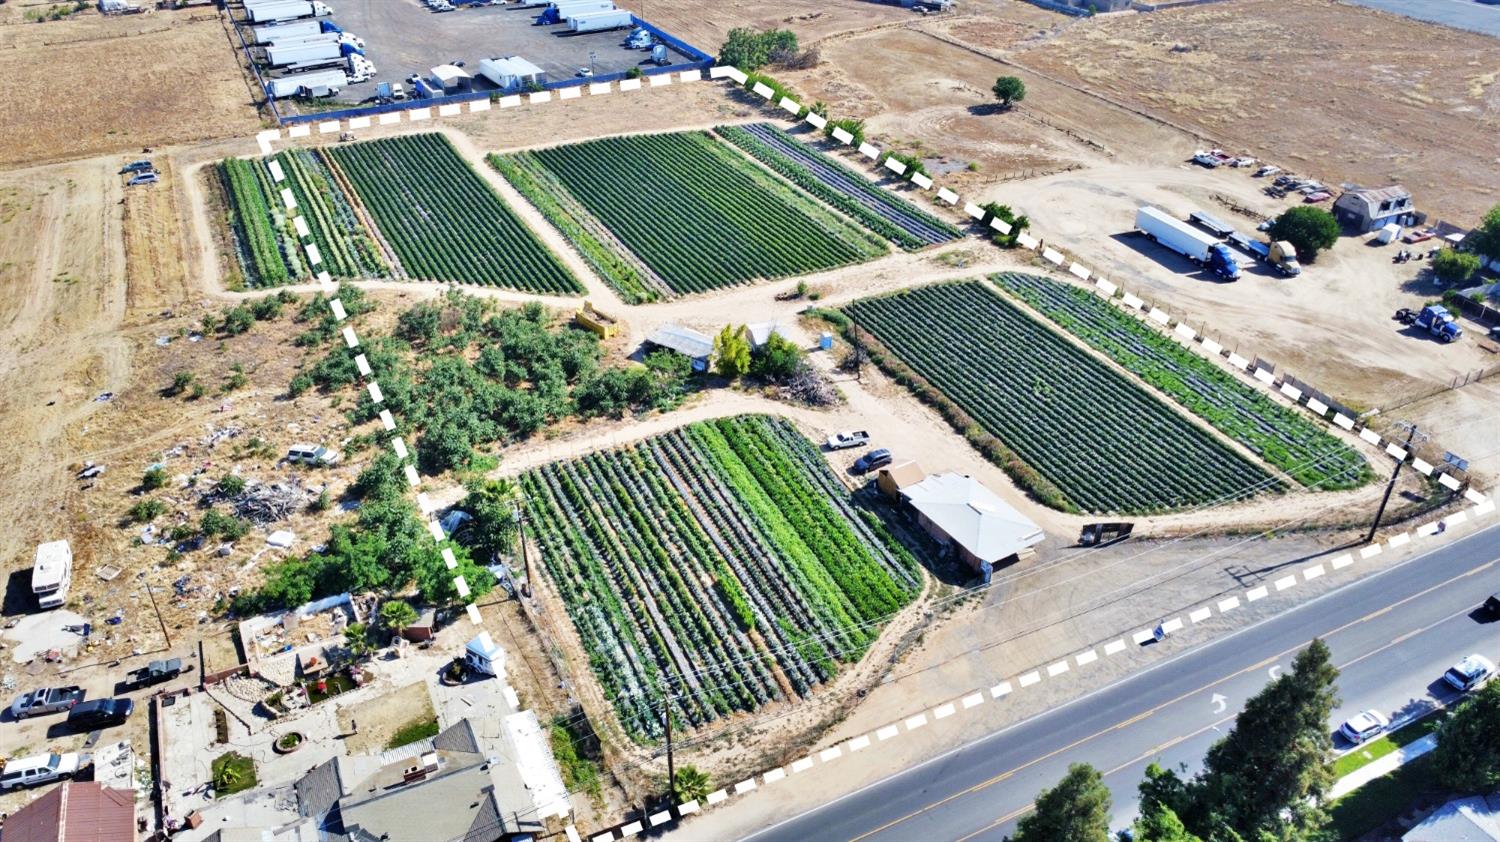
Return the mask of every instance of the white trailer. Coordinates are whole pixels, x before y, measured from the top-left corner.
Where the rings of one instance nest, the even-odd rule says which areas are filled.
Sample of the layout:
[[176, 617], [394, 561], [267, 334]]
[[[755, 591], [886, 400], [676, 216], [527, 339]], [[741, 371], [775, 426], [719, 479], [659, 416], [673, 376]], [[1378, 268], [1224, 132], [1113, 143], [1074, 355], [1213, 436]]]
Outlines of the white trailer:
[[265, 44], [280, 40], [318, 35], [323, 32], [323, 22], [316, 19], [310, 19], [278, 24], [271, 24], [256, 26], [252, 29], [252, 44]]
[[1230, 280], [1238, 279], [1240, 272], [1237, 264], [1229, 248], [1215, 238], [1174, 217], [1152, 206], [1142, 206], [1137, 213], [1136, 226], [1147, 238], [1176, 252]]
[[38, 598], [39, 607], [45, 610], [61, 607], [65, 603], [70, 586], [73, 559], [69, 542], [65, 539], [39, 544], [36, 550], [31, 580], [32, 592]]
[[286, 0], [286, 1], [257, 6], [246, 6], [247, 20], [257, 24], [291, 21], [307, 18], [328, 16], [332, 14], [332, 9], [317, 0]]
[[630, 27], [634, 24], [631, 12], [623, 10], [586, 13], [576, 15], [568, 19], [570, 30], [575, 33], [598, 32]]
[[267, 95], [272, 98], [282, 98], [308, 94], [319, 89], [328, 89], [335, 92], [349, 84], [349, 78], [343, 69], [331, 69], [285, 76], [267, 80], [266, 85]]
[[266, 63], [273, 67], [279, 67], [316, 62], [341, 60], [345, 55], [352, 51], [352, 47], [342, 44], [337, 41], [294, 43], [288, 46], [272, 45], [265, 49]]
[[517, 56], [481, 60], [479, 67], [479, 75], [487, 79], [502, 91], [511, 91], [523, 88], [532, 83], [540, 84], [543, 80], [544, 73], [542, 69], [525, 59]]
[[330, 32], [307, 36], [285, 37], [278, 37], [264, 45], [268, 49], [272, 47], [285, 48], [331, 43], [336, 44], [346, 44], [358, 51], [362, 51], [365, 47], [363, 40], [352, 34], [346, 33], [334, 33]]

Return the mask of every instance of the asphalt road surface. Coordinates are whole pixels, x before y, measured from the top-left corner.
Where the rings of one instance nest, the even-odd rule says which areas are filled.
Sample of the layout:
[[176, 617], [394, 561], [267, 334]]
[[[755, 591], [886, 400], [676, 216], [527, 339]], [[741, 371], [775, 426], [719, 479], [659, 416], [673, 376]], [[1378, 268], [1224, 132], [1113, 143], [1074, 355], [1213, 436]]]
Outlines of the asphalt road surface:
[[1240, 631], [1214, 640], [1038, 717], [1026, 720], [749, 837], [756, 842], [783, 840], [881, 840], [887, 842], [1003, 839], [1030, 808], [1036, 793], [1057, 783], [1072, 762], [1089, 762], [1102, 771], [1114, 795], [1113, 828], [1124, 828], [1135, 816], [1136, 787], [1148, 762], [1198, 769], [1206, 749], [1230, 727], [1244, 702], [1262, 689], [1276, 671], [1289, 669], [1294, 654], [1316, 636], [1326, 640], [1342, 673], [1338, 685], [1342, 700], [1329, 729], [1361, 710], [1373, 709], [1393, 717], [1454, 698], [1439, 678], [1447, 667], [1470, 652], [1500, 657], [1500, 622], [1488, 622], [1478, 608], [1488, 594], [1500, 591], [1500, 527], [1493, 527], [1393, 568], [1365, 578]]

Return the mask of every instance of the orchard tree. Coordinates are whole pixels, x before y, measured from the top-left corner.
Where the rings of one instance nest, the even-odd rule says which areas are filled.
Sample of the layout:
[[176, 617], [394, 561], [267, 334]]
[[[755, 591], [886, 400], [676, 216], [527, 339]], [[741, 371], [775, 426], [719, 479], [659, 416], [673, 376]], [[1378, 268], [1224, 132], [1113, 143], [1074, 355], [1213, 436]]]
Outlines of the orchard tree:
[[1009, 108], [1025, 99], [1026, 92], [1025, 83], [1017, 76], [1003, 76], [998, 78], [992, 87], [993, 94], [1000, 102], [1003, 108]]
[[1043, 791], [1035, 800], [1035, 811], [1020, 821], [1011, 842], [1053, 842], [1058, 839], [1073, 842], [1111, 842], [1108, 825], [1111, 806], [1111, 796], [1098, 771], [1089, 764], [1072, 764], [1063, 779], [1052, 789]]
[[1465, 240], [1465, 246], [1485, 258], [1491, 260], [1500, 260], [1500, 205], [1497, 205], [1485, 214], [1476, 228]]
[[1433, 756], [1433, 765], [1441, 782], [1453, 790], [1469, 793], [1488, 793], [1500, 786], [1500, 727], [1500, 681], [1492, 681], [1455, 710], [1438, 732], [1438, 743]]
[[1304, 262], [1315, 261], [1318, 252], [1332, 247], [1337, 242], [1341, 229], [1335, 217], [1327, 211], [1310, 205], [1302, 205], [1288, 209], [1275, 219], [1268, 231], [1271, 240], [1291, 242], [1299, 259]]

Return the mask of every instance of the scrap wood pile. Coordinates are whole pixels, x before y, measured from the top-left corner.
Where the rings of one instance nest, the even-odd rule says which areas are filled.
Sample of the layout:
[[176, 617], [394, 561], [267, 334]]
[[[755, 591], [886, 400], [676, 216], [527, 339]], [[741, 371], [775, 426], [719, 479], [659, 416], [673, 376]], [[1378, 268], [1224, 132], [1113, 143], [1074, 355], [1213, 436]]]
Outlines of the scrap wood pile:
[[306, 495], [300, 483], [262, 483], [249, 486], [233, 500], [236, 515], [260, 525], [286, 520], [302, 506]]

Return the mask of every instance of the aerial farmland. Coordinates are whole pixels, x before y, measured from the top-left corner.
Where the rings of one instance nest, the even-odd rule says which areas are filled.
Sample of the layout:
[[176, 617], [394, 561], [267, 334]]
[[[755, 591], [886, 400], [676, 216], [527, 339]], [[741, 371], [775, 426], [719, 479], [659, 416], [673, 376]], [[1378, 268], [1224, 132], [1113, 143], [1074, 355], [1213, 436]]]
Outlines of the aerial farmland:
[[[134, 703], [100, 729], [48, 720], [0, 723], [0, 753], [14, 770], [93, 766], [94, 782], [50, 773], [0, 796], [10, 822], [97, 781], [135, 825], [195, 842], [230, 824], [266, 834], [358, 832], [381, 838], [626, 839], [651, 829], [673, 839], [1037, 837], [1033, 798], [1081, 763], [1099, 769], [1109, 832], [1138, 827], [1137, 784], [1151, 762], [1199, 780], [1204, 758], [1258, 691], [1298, 668], [1288, 654], [1326, 637], [1351, 679], [1313, 723], [1330, 769], [1355, 767], [1359, 752], [1329, 736], [1357, 713], [1451, 716], [1459, 697], [1338, 637], [1389, 620], [1424, 642], [1416, 661], [1494, 647], [1469, 598], [1439, 589], [1490, 587], [1491, 483], [1498, 482], [1495, 283], [1500, 220], [1446, 169], [1500, 156], [1485, 132], [1500, 41], [1454, 33], [1472, 71], [1448, 94], [1422, 93], [1451, 56], [1410, 69], [1410, 97], [1447, 103], [1434, 119], [1473, 144], [1392, 150], [1383, 166], [1309, 147], [1304, 128], [1276, 138], [1203, 98], [1205, 62], [1262, 73], [1253, 56], [1201, 40], [1299, 21], [1336, 28], [1374, 54], [1453, 33], [1362, 7], [1251, 0], [1079, 16], [1018, 0], [735, 4], [519, 3], [233, 0], [225, 8], [0, 10], [0, 40], [37, 57], [37, 34], [128, 45], [128, 61], [177, 46], [208, 83], [199, 109], [166, 99], [156, 120], [100, 117], [92, 94], [58, 105], [74, 136], [14, 103], [38, 139], [17, 135], [0, 178], [0, 331], [0, 446], [10, 459], [4, 644], [16, 693], [49, 688]], [[348, 85], [283, 92], [269, 81], [330, 68], [267, 68], [266, 45], [288, 23], [333, 46]], [[1354, 795], [1358, 777], [1322, 802], [1333, 838], [1377, 838], [1395, 824]], [[1338, 115], [1407, 106], [1339, 83]], [[366, 37], [372, 62], [416, 69], [404, 79], [359, 76]], [[464, 70], [480, 63], [546, 70], [513, 79]], [[1174, 239], [1137, 220], [1148, 205], [1186, 234]], [[1277, 79], [1291, 115], [1321, 108]], [[1328, 65], [1277, 52], [1295, 79]]]

